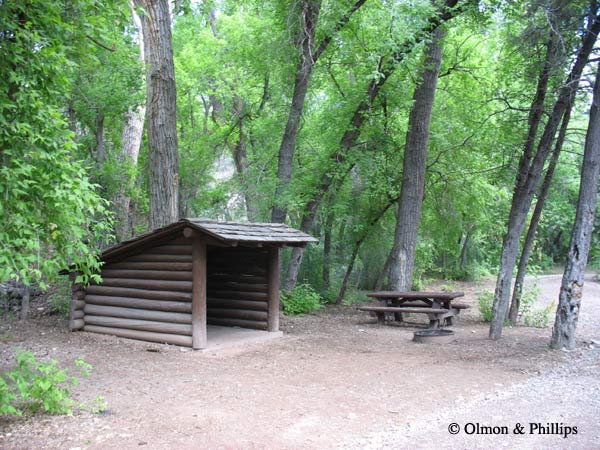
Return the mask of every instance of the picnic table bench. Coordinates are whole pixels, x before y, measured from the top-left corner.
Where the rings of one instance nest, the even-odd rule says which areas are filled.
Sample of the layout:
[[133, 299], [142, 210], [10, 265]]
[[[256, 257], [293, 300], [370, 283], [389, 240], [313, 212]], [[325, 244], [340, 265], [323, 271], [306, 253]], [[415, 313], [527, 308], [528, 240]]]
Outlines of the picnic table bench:
[[363, 306], [356, 308], [359, 310], [374, 313], [377, 317], [379, 323], [385, 323], [386, 313], [393, 313], [395, 320], [401, 322], [404, 320], [402, 313], [421, 314], [427, 314], [430, 320], [429, 328], [436, 329], [446, 326], [453, 325], [454, 317], [459, 314], [460, 310], [469, 308], [467, 304], [453, 303], [454, 299], [465, 295], [461, 292], [416, 292], [379, 291], [367, 294], [368, 297], [377, 298], [380, 302], [382, 306]]

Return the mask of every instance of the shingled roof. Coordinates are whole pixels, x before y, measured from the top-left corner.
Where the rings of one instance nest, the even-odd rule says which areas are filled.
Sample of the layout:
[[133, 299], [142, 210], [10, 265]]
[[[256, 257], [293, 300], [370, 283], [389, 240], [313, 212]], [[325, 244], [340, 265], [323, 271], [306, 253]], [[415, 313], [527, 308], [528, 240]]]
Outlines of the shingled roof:
[[224, 244], [236, 245], [240, 244], [259, 245], [263, 244], [279, 246], [304, 246], [311, 242], [318, 242], [318, 239], [284, 224], [274, 223], [240, 222], [223, 222], [200, 218], [187, 218], [141, 235], [103, 250], [102, 258], [113, 257], [120, 253], [134, 249], [156, 239], [165, 238], [186, 228], [194, 230]]

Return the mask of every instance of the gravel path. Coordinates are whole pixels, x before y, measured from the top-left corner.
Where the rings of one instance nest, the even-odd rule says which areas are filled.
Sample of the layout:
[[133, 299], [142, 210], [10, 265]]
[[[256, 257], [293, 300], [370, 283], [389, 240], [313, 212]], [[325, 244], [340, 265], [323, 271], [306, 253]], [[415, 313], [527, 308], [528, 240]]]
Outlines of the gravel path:
[[[409, 448], [414, 449], [487, 449], [491, 448], [548, 449], [600, 449], [600, 376], [600, 285], [591, 274], [585, 278], [584, 299], [578, 330], [582, 345], [575, 350], [567, 353], [566, 361], [558, 368], [547, 371], [524, 382], [501, 388], [469, 398], [457, 398], [450, 404], [439, 409], [437, 413], [423, 415], [417, 414], [405, 423], [384, 431], [370, 434], [362, 439], [345, 442], [341, 447], [372, 450]], [[561, 280], [560, 274], [527, 279], [530, 285], [535, 284], [541, 289], [539, 305], [544, 306], [557, 299]]]

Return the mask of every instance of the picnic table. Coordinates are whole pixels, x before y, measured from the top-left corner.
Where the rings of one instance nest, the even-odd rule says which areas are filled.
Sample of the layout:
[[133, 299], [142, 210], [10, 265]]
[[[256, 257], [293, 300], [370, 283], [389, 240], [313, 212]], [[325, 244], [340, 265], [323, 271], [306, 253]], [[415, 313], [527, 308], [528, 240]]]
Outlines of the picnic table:
[[377, 314], [378, 322], [385, 323], [386, 314], [393, 313], [395, 320], [400, 322], [404, 320], [402, 313], [427, 314], [430, 320], [429, 329], [437, 329], [443, 326], [449, 326], [453, 325], [455, 316], [459, 314], [461, 309], [468, 309], [469, 305], [452, 302], [457, 298], [464, 296], [464, 292], [429, 292], [409, 291], [405, 292], [393, 291], [379, 291], [366, 294], [368, 297], [375, 298], [380, 301], [380, 306], [367, 306], [357, 307], [358, 310], [371, 312]]

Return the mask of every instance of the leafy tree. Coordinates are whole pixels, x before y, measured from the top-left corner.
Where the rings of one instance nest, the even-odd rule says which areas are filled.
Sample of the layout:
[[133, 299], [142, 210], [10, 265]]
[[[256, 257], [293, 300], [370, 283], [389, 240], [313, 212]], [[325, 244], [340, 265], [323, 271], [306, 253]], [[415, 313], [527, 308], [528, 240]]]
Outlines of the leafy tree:
[[98, 267], [95, 242], [108, 227], [106, 202], [99, 196], [96, 185], [90, 182], [85, 166], [74, 158], [77, 146], [63, 114], [62, 100], [70, 93], [74, 64], [73, 55], [94, 44], [89, 38], [96, 30], [93, 21], [86, 19], [96, 12], [95, 1], [53, 1], [33, 0], [28, 2], [4, 1], [0, 10], [1, 65], [10, 70], [0, 81], [0, 224], [0, 280], [15, 279], [28, 284], [54, 278], [59, 270], [71, 265], [82, 274], [82, 281], [87, 281]]

